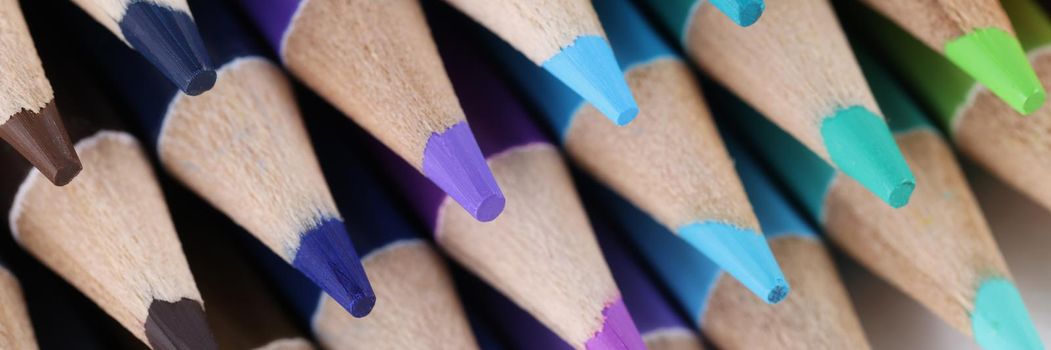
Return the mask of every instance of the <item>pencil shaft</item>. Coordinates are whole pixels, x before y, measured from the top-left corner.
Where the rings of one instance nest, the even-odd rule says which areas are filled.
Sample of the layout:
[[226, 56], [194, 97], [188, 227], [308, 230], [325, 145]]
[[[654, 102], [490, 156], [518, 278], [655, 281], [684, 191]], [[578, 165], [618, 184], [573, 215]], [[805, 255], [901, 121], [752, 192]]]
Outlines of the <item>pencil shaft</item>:
[[5, 267], [0, 264], [0, 304], [5, 305], [0, 311], [0, 348], [34, 350], [38, 347], [26, 308], [26, 303], [23, 297], [22, 289], [16, 277]]

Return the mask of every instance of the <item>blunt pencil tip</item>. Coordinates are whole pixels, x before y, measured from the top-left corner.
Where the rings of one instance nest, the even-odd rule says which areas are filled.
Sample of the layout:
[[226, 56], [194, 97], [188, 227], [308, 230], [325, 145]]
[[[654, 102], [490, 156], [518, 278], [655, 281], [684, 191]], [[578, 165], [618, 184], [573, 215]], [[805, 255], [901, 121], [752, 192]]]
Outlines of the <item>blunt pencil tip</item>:
[[768, 245], [764, 236], [756, 231], [719, 222], [709, 221], [685, 225], [678, 230], [679, 236], [740, 282], [759, 298], [769, 303], [776, 303], [788, 296], [790, 288], [781, 269]]
[[762, 0], [712, 0], [712, 4], [738, 25], [742, 27], [750, 26], [758, 21], [765, 9], [765, 2]]
[[184, 298], [174, 302], [159, 300], [153, 300], [149, 306], [147, 318], [145, 324], [145, 332], [150, 348], [158, 350], [214, 350], [218, 349], [207, 323], [204, 309], [200, 302]]
[[1025, 115], [1032, 113], [1042, 106], [1046, 98], [1046, 93], [1019, 42], [1014, 36], [997, 28], [984, 28], [973, 31], [945, 44], [945, 54], [948, 59], [988, 88], [1018, 112]]
[[835, 166], [891, 206], [897, 208], [907, 204], [915, 185], [915, 179], [888, 126], [880, 117], [863, 107], [853, 106], [839, 110], [822, 122], [821, 132], [828, 154]]
[[632, 121], [638, 112], [638, 106], [624, 78], [610, 45], [606, 39], [599, 36], [589, 35], [579, 37], [571, 44], [543, 63], [542, 67], [569, 87], [611, 120], [618, 125], [624, 125]]
[[646, 346], [622, 298], [618, 297], [615, 301], [605, 307], [603, 314], [604, 319], [602, 329], [598, 330], [585, 344], [586, 350], [645, 350]]
[[469, 125], [465, 122], [459, 122], [440, 134], [432, 134], [425, 147], [423, 161], [423, 173], [469, 213], [480, 221], [492, 221], [502, 212], [504, 205], [504, 196], [484, 158]]
[[177, 10], [149, 1], [136, 1], [129, 5], [119, 23], [121, 31], [130, 46], [140, 53], [155, 66], [174, 84], [182, 91], [189, 95], [197, 95], [211, 88], [214, 83], [214, 71], [200, 35], [193, 20], [188, 13]]
[[375, 303], [375, 295], [359, 258], [341, 221], [334, 219], [325, 219], [303, 234], [292, 265], [310, 279], [339, 304], [355, 317], [362, 317], [368, 314]]
[[972, 330], [976, 340], [985, 350], [1035, 350], [1044, 348], [1019, 292], [1013, 283], [1005, 279], [999, 278], [992, 278], [983, 282], [979, 287], [975, 301], [975, 309], [971, 316]]

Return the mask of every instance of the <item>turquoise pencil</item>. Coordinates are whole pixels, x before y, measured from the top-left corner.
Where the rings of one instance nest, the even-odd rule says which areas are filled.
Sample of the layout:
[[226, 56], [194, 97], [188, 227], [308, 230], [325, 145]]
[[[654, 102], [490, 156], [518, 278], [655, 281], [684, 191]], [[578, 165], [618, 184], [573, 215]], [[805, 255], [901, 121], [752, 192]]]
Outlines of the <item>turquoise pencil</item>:
[[742, 106], [733, 112], [733, 118], [748, 125], [747, 132], [757, 149], [782, 177], [813, 219], [822, 225], [831, 240], [864, 265], [918, 301], [962, 333], [973, 336], [985, 349], [1039, 349], [1043, 348], [1004, 261], [950, 148], [917, 107], [878, 66], [867, 61], [864, 67], [881, 106], [895, 117], [889, 120], [896, 139], [923, 185], [913, 194], [913, 205], [897, 210], [886, 207], [854, 181], [836, 172], [790, 137]]

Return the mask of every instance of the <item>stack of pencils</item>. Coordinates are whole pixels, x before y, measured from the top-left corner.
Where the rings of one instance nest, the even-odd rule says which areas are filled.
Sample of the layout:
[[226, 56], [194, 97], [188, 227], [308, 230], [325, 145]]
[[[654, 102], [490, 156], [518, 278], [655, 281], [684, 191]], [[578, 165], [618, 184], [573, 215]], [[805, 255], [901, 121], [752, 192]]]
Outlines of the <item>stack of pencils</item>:
[[1051, 291], [1012, 277], [1011, 254], [999, 248], [956, 152], [1051, 211], [1051, 108], [1045, 105], [1051, 74], [1051, 17], [1036, 0], [489, 0], [31, 0], [0, 0], [0, 211], [8, 233], [0, 236], [0, 349], [486, 349], [666, 350], [735, 349], [870, 349], [883, 334], [866, 321], [878, 307], [854, 308], [849, 275], [842, 277], [836, 265], [852, 259], [985, 350], [1043, 349], [1043, 314], [1026, 306]]

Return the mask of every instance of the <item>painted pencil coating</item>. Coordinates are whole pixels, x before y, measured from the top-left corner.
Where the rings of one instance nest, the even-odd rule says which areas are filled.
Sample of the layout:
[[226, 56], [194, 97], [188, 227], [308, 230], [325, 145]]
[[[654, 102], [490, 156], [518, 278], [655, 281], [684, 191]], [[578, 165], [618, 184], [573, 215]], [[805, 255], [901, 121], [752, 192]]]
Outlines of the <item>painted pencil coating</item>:
[[[467, 14], [505, 41], [530, 60], [536, 66], [541, 67], [576, 94], [589, 102], [617, 125], [624, 125], [632, 121], [638, 112], [638, 108], [624, 79], [597, 17], [588, 0], [551, 1], [481, 0], [447, 0], [450, 4]], [[537, 71], [538, 76], [551, 77]]]
[[503, 196], [484, 160], [442, 66], [419, 3], [415, 0], [349, 2], [337, 0], [290, 1], [242, 1], [242, 4], [276, 49], [282, 61], [292, 73], [430, 179], [480, 221], [489, 221], [497, 217], [502, 209]]
[[0, 137], [17, 150], [53, 183], [60, 186], [68, 183], [78, 174], [82, 167], [56, 108], [54, 104], [54, 92], [45, 74], [17, 0], [5, 0], [0, 3], [0, 57], [0, 65], [6, 76], [0, 84]]
[[[827, 162], [857, 180], [892, 207], [904, 207], [916, 184], [867, 87], [828, 1], [791, 0], [765, 12], [763, 20], [744, 31], [713, 16], [721, 16], [708, 6], [695, 6], [688, 26], [684, 27], [683, 46], [697, 64], [714, 79], [728, 88], [792, 135]], [[648, 1], [652, 8], [659, 6], [660, 1]]]
[[155, 0], [149, 1], [127, 0], [72, 0], [80, 7], [111, 32], [141, 54], [173, 84], [188, 95], [198, 95], [210, 89], [216, 83], [216, 74], [212, 68], [212, 64], [185, 0]]

